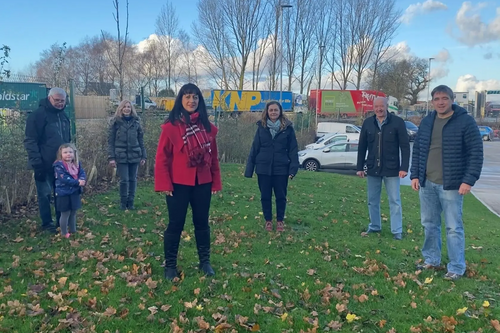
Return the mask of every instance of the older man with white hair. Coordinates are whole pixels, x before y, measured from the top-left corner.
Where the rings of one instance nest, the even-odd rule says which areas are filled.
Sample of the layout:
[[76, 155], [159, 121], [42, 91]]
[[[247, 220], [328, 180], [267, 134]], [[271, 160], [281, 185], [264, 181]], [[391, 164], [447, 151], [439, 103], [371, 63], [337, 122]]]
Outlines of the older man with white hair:
[[[56, 159], [57, 152], [60, 146], [71, 141], [70, 128], [70, 121], [64, 111], [66, 104], [67, 93], [61, 88], [52, 88], [49, 92], [48, 97], [40, 100], [39, 107], [33, 112], [29, 116], [26, 123], [24, 145], [28, 155], [28, 164], [34, 170], [34, 174], [37, 192], [39, 211], [42, 222], [42, 229], [52, 232], [56, 232], [56, 227], [53, 222], [51, 208], [51, 198], [54, 188], [54, 177], [53, 164]], [[56, 225], [59, 220], [60, 213], [56, 211]]]
[[385, 184], [389, 200], [391, 231], [395, 240], [402, 240], [402, 210], [400, 194], [400, 179], [407, 176], [409, 167], [410, 147], [408, 133], [403, 119], [388, 112], [388, 103], [386, 98], [377, 96], [374, 100], [374, 115], [366, 119], [363, 124], [360, 135], [358, 148], [357, 171], [358, 176], [365, 177], [364, 169], [365, 161], [367, 169], [368, 203], [370, 222], [366, 233], [380, 233], [382, 228], [381, 223], [380, 202], [381, 198], [382, 180]]

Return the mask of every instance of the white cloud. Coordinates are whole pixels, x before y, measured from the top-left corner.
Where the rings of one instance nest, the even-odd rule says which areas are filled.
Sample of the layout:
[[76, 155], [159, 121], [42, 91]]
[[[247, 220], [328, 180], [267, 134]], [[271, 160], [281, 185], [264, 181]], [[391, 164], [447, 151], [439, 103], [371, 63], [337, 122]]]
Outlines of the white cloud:
[[384, 58], [388, 59], [401, 60], [408, 59], [412, 56], [410, 47], [409, 46], [405, 40], [394, 45], [391, 45], [387, 51]]
[[500, 90], [500, 80], [493, 79], [485, 80], [478, 80], [474, 75], [470, 74], [465, 74], [467, 75], [460, 76], [457, 81], [456, 88], [455, 86], [455, 91], [465, 92], [469, 92], [472, 97], [475, 91], [492, 90]]
[[444, 48], [439, 52], [439, 53], [433, 56], [434, 60], [434, 61], [439, 62], [445, 63], [449, 61], [451, 61], [451, 56], [448, 50]]
[[500, 7], [496, 8], [496, 15], [491, 22], [483, 22], [481, 17], [479, 11], [487, 5], [484, 2], [474, 6], [470, 1], [465, 1], [457, 13], [455, 21], [460, 33], [456, 38], [465, 45], [472, 46], [489, 43], [495, 41], [500, 41]]
[[409, 24], [415, 16], [441, 10], [445, 10], [449, 8], [443, 3], [438, 1], [428, 0], [422, 3], [411, 4], [405, 11], [403, 15], [401, 16], [400, 20], [402, 23]]
[[440, 79], [446, 77], [449, 73], [449, 69], [443, 65], [440, 65], [436, 67], [433, 67], [431, 64], [431, 76], [432, 80]]
[[157, 42], [160, 40], [156, 34], [151, 34], [148, 38], [141, 41], [135, 46], [137, 46], [137, 50], [142, 53], [143, 52], [149, 47], [149, 45], [152, 41]]

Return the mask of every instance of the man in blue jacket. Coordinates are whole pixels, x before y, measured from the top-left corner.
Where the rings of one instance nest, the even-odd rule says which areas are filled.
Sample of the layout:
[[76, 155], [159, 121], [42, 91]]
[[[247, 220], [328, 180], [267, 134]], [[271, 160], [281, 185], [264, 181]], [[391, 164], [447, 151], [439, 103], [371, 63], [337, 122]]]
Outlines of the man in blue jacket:
[[[39, 213], [42, 221], [42, 229], [52, 232], [56, 232], [56, 228], [53, 222], [50, 202], [53, 194], [54, 184], [54, 175], [53, 164], [56, 159], [57, 152], [60, 146], [71, 141], [70, 132], [70, 121], [64, 112], [66, 104], [66, 92], [61, 88], [52, 88], [49, 92], [48, 97], [40, 101], [39, 108], [30, 114], [26, 122], [24, 146], [28, 154], [28, 164], [34, 171], [35, 184], [36, 184], [39, 209]], [[56, 210], [56, 224], [58, 224], [60, 213]]]
[[391, 227], [391, 231], [395, 240], [402, 240], [402, 210], [400, 194], [400, 178], [406, 177], [408, 172], [410, 155], [410, 147], [408, 133], [403, 119], [388, 112], [387, 98], [378, 97], [373, 102], [375, 115], [366, 119], [362, 127], [359, 140], [357, 160], [357, 175], [364, 178], [364, 168], [366, 153], [368, 149], [368, 155], [366, 159], [366, 163], [368, 178], [367, 182], [368, 192], [368, 204], [370, 220], [367, 233], [381, 233], [381, 221], [380, 206], [382, 183], [384, 181], [389, 200]]
[[483, 161], [483, 145], [478, 127], [474, 119], [468, 115], [466, 110], [453, 103], [454, 93], [448, 86], [440, 85], [433, 89], [431, 94], [433, 107], [436, 109], [423, 119], [420, 125], [413, 149], [411, 172], [412, 188], [419, 192], [421, 208], [421, 221], [425, 234], [424, 244], [422, 248], [424, 263], [417, 266], [417, 269], [430, 269], [440, 266], [441, 260], [441, 214], [444, 213], [448, 254], [449, 261], [445, 278], [449, 280], [459, 279], [465, 272], [466, 268], [465, 259], [465, 241], [462, 217], [463, 196], [469, 193], [471, 188], [480, 177]]

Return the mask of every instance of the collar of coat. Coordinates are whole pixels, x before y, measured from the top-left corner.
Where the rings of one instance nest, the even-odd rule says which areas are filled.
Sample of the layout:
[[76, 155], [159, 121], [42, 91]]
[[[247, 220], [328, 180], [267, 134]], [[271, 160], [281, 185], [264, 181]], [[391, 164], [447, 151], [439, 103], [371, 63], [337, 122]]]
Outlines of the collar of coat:
[[[450, 120], [460, 116], [467, 115], [467, 110], [460, 106], [455, 104], [452, 105], [452, 110], [454, 111], [453, 115], [450, 118]], [[435, 110], [430, 113], [429, 112], [428, 118], [430, 115], [431, 119], [435, 119], [437, 115], [437, 111]]]
[[[289, 119], [285, 118], [285, 125], [283, 129], [280, 129], [280, 132], [288, 128], [288, 127], [293, 125], [293, 124]], [[264, 127], [262, 124], [262, 120], [260, 120], [256, 122], [257, 125], [264, 128], [267, 128], [267, 126]]]
[[[385, 124], [389, 124], [391, 120], [394, 115], [390, 112], [388, 110], [386, 116], [385, 120]], [[375, 113], [372, 117], [374, 122], [377, 127], [378, 127], [377, 118]]]

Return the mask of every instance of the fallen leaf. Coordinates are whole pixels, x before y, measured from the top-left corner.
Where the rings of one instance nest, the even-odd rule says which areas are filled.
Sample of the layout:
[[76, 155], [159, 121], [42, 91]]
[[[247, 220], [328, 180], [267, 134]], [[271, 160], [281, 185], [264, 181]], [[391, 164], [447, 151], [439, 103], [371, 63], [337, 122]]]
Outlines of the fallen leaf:
[[491, 320], [490, 322], [492, 326], [496, 331], [496, 332], [500, 332], [500, 322], [497, 320]]
[[358, 300], [361, 304], [362, 303], [368, 300], [368, 296], [367, 296], [364, 294], [363, 294], [359, 296]]
[[117, 310], [112, 307], [108, 307], [104, 313], [102, 314], [105, 316], [110, 317], [116, 314]]
[[282, 316], [281, 314], [281, 320], [284, 321], [285, 321], [288, 316], [288, 313], [285, 312]]
[[200, 288], [196, 288], [194, 291], [194, 295], [199, 295], [200, 293]]
[[260, 328], [259, 323], [258, 325], [257, 323], [253, 325], [251, 329], [251, 332], [255, 332], [260, 331]]
[[463, 307], [463, 308], [458, 309], [456, 312], [457, 315], [461, 315], [465, 313], [466, 312], [468, 308], [467, 307]]
[[224, 330], [232, 328], [233, 327], [229, 324], [227, 323], [222, 323], [218, 325], [215, 328], [215, 332], [218, 333], [222, 333]]
[[384, 327], [387, 321], [385, 320], [380, 320], [378, 324], [379, 327], [382, 328]]
[[346, 316], [346, 319], [348, 323], [352, 323], [355, 320], [361, 319], [355, 315], [356, 314], [350, 313]]
[[64, 287], [68, 278], [69, 277], [61, 277], [58, 281], [59, 284], [61, 288]]
[[482, 305], [484, 308], [488, 308], [490, 305], [489, 301], [484, 301]]
[[200, 329], [205, 330], [211, 329], [210, 328], [210, 324], [206, 322], [203, 318], [204, 317], [196, 317], [195, 320], [196, 320], [198, 325]]
[[336, 310], [340, 313], [341, 313], [345, 311], [346, 311], [346, 305], [344, 304], [336, 304]]
[[429, 278], [429, 277], [425, 279], [424, 283], [426, 284], [430, 284], [433, 280], [433, 278]]

